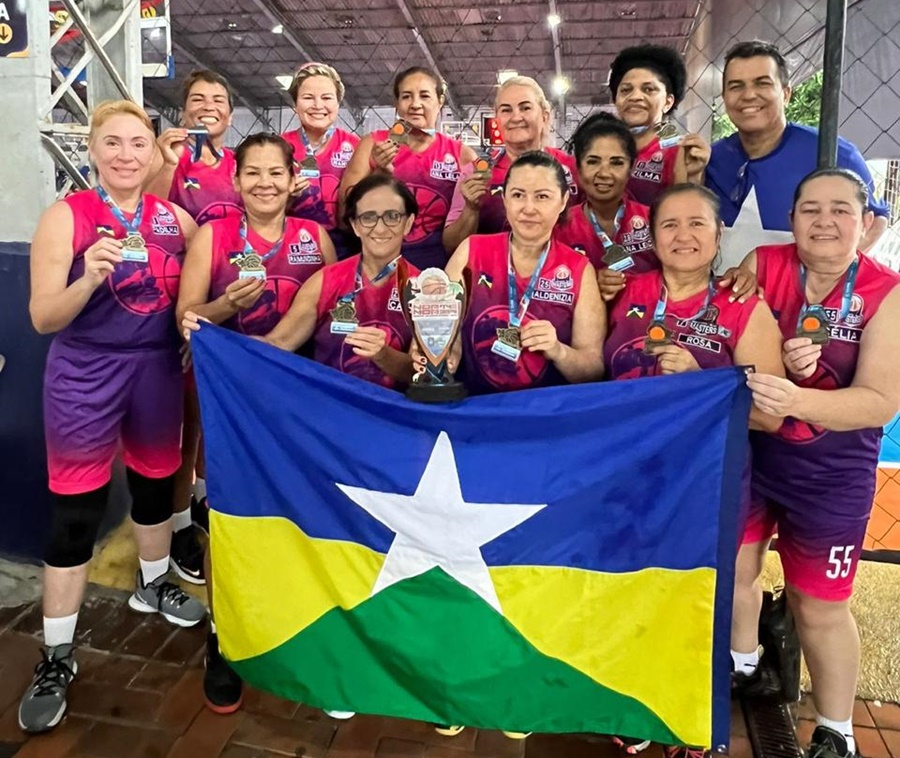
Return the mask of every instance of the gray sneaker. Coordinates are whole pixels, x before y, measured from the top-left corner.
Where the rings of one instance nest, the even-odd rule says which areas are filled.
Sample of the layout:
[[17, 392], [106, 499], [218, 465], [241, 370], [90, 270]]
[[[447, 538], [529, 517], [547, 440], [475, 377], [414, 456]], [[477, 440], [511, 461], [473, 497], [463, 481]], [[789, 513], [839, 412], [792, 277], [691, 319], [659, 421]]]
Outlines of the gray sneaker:
[[204, 619], [207, 612], [204, 605], [184, 592], [180, 587], [167, 581], [165, 574], [145, 586], [140, 569], [137, 571], [135, 592], [128, 600], [129, 608], [144, 613], [159, 613], [169, 622], [182, 627], [192, 627]]
[[31, 684], [23, 696], [19, 706], [18, 717], [19, 725], [22, 730], [29, 733], [38, 733], [50, 730], [62, 720], [66, 710], [66, 694], [68, 686], [77, 673], [77, 664], [73, 656], [73, 644], [65, 644], [54, 647], [45, 647], [41, 649], [42, 660], [35, 668], [35, 675]]

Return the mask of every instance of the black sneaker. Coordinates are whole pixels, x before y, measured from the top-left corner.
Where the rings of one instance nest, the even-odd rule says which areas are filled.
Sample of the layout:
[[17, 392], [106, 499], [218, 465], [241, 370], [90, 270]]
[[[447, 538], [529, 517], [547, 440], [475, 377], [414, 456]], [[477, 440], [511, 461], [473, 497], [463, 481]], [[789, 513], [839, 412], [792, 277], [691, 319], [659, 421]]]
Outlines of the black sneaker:
[[204, 573], [204, 551], [199, 539], [198, 533], [199, 529], [193, 525], [172, 533], [170, 552], [170, 565], [183, 580], [196, 585], [204, 585], [206, 581]]
[[207, 646], [203, 686], [206, 705], [209, 709], [218, 714], [225, 715], [232, 713], [240, 708], [242, 701], [242, 680], [230, 667], [226, 660], [222, 656], [219, 649], [217, 635], [211, 632], [207, 636]]
[[777, 672], [770, 667], [768, 659], [761, 658], [757, 667], [751, 674], [740, 672], [732, 672], [731, 679], [731, 689], [732, 695], [743, 700], [761, 702], [782, 702], [782, 684]]
[[208, 500], [204, 497], [199, 500], [192, 496], [190, 505], [192, 522], [194, 525], [209, 536], [209, 515]]
[[845, 736], [829, 727], [819, 725], [814, 731], [807, 753], [808, 758], [859, 758], [859, 752], [850, 752]]
[[775, 594], [765, 591], [759, 625], [759, 641], [770, 658], [769, 665], [776, 673], [781, 691], [781, 702], [786, 703], [796, 702], [800, 696], [800, 674], [801, 652], [799, 638], [791, 610], [788, 604], [786, 592], [782, 589], [776, 588]]

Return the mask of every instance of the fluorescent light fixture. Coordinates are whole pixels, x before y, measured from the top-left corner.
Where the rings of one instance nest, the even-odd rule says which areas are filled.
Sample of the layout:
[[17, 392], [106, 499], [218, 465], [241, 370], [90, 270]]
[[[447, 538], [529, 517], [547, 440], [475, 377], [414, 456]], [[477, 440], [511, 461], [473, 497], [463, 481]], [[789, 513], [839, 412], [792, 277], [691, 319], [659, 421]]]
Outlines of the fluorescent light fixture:
[[272, 33], [277, 34], [282, 34], [284, 33], [284, 29], [283, 25], [279, 23], [274, 26], [271, 30]]
[[285, 90], [289, 89], [293, 81], [294, 75], [288, 74], [274, 76], [279, 85]]
[[558, 76], [553, 79], [552, 86], [552, 90], [556, 96], [563, 96], [569, 91], [571, 84], [568, 78], [563, 76]]
[[513, 69], [506, 69], [498, 71], [497, 76], [497, 80], [498, 84], [502, 84], [506, 81], [517, 76], [518, 76], [518, 71]]
[[560, 15], [556, 13], [550, 13], [547, 17], [547, 21], [549, 28], [553, 29], [557, 28], [562, 22]]

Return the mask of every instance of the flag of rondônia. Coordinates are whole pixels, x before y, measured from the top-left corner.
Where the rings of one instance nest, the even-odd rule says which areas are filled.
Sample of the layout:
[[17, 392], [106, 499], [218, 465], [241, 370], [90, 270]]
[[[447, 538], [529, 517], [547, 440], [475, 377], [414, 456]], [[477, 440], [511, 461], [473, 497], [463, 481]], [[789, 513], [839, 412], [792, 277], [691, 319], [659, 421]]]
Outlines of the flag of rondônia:
[[319, 707], [513, 731], [605, 733], [700, 746], [728, 744], [729, 629], [740, 482], [746, 459], [749, 398], [740, 369], [721, 369], [670, 377], [533, 390], [471, 399], [448, 406], [416, 405], [400, 395], [221, 329], [204, 325], [193, 340], [205, 438], [210, 492], [215, 613], [222, 651], [245, 681], [277, 695]]

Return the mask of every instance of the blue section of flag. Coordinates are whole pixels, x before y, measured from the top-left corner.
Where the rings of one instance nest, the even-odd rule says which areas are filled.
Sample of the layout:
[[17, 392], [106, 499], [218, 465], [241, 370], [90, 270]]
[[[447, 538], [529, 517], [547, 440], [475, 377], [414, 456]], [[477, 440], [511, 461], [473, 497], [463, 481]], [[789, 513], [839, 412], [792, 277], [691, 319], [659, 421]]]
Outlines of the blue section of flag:
[[884, 435], [880, 452], [879, 461], [880, 465], [886, 465], [892, 467], [900, 467], [900, 413], [891, 422], [884, 427]]

